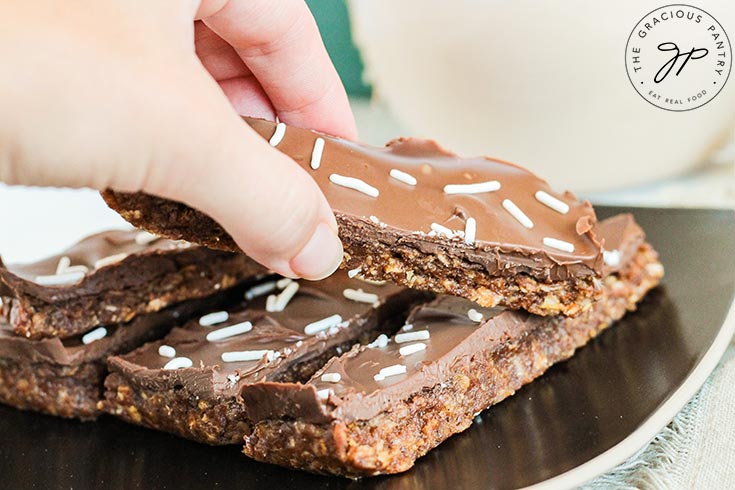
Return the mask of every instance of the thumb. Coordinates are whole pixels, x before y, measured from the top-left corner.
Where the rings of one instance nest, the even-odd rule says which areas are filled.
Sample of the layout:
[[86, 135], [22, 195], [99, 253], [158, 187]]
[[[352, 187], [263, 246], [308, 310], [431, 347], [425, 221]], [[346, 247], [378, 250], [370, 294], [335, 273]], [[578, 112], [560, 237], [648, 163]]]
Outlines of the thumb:
[[144, 192], [183, 202], [209, 215], [226, 229], [244, 252], [267, 267], [282, 275], [316, 280], [331, 275], [342, 261], [343, 249], [337, 235], [337, 224], [330, 207], [313, 179], [295, 162], [269, 145], [238, 116], [216, 83], [203, 73], [186, 93], [184, 101], [173, 105], [178, 114], [170, 114], [157, 125], [156, 146], [162, 148], [160, 156], [154, 152], [143, 187]]

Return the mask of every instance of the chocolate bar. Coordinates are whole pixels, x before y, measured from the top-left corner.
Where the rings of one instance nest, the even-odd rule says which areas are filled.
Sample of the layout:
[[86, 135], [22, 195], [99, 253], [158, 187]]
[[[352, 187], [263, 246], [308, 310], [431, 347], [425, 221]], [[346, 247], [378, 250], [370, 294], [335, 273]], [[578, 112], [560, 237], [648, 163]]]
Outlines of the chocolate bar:
[[63, 253], [32, 264], [6, 266], [0, 260], [0, 317], [10, 324], [16, 334], [32, 339], [53, 337], [66, 338], [77, 336], [97, 326], [129, 322], [137, 316], [158, 311], [167, 306], [182, 301], [205, 297], [216, 291], [228, 288], [259, 274], [265, 274], [266, 270], [244, 255], [211, 250], [180, 241], [172, 241], [139, 231], [108, 231], [87, 237]]
[[84, 334], [65, 339], [51, 338], [32, 340], [14, 334], [10, 325], [0, 321], [0, 402], [21, 409], [36, 411], [52, 415], [89, 420], [98, 417], [97, 403], [102, 397], [104, 380], [107, 373], [106, 360], [108, 356], [126, 352], [146, 342], [163, 336], [175, 324], [193, 315], [204, 313], [229, 301], [230, 295], [239, 293], [233, 290], [205, 298], [184, 302], [156, 312], [137, 316], [130, 323], [97, 327]]
[[[589, 202], [579, 202], [572, 193], [554, 193], [544, 181], [522, 167], [490, 158], [460, 158], [432, 141], [406, 137], [392, 141], [384, 148], [373, 148], [319, 133], [262, 120], [244, 118], [261, 135], [307, 170], [317, 183], [334, 209], [345, 250], [344, 267], [359, 276], [376, 280], [390, 280], [407, 287], [464, 297], [486, 307], [503, 306], [515, 309], [523, 308], [537, 315], [577, 315], [589, 308], [600, 293], [600, 281], [604, 266], [603, 248], [595, 233], [596, 216]], [[108, 190], [102, 194], [109, 205], [134, 225], [173, 238], [182, 238], [223, 250], [238, 250], [232, 238], [208, 216], [183, 204], [139, 193], [127, 194]]]
[[305, 381], [331, 357], [346, 351], [357, 342], [366, 342], [387, 329], [395, 329], [404, 321], [408, 306], [427, 295], [388, 284], [378, 285], [348, 278], [342, 271], [321, 282], [293, 281], [289, 279], [267, 280], [245, 293], [246, 304], [210, 314], [174, 329], [162, 340], [148, 344], [126, 355], [110, 358], [109, 366], [112, 373], [105, 382], [107, 390], [100, 408], [129, 422], [169, 432], [208, 444], [239, 444], [248, 430], [247, 407], [238, 402], [237, 393], [242, 385], [266, 381], [291, 382]]
[[604, 281], [602, 298], [578, 317], [542, 317], [503, 308], [481, 308], [465, 299], [443, 296], [429, 304], [417, 307], [407, 320], [407, 325], [391, 338], [366, 346], [358, 346], [330, 361], [305, 384], [264, 382], [241, 387], [241, 397], [248, 410], [250, 430], [245, 439], [244, 453], [254, 459], [319, 473], [358, 477], [405, 471], [420, 457], [452, 435], [468, 428], [476, 414], [511, 395], [522, 386], [544, 373], [551, 365], [569, 358], [576, 350], [636, 306], [637, 302], [660, 281], [664, 272], [657, 255], [630, 216], [623, 215], [601, 223], [600, 232], [617, 251], [616, 260], [611, 260]]

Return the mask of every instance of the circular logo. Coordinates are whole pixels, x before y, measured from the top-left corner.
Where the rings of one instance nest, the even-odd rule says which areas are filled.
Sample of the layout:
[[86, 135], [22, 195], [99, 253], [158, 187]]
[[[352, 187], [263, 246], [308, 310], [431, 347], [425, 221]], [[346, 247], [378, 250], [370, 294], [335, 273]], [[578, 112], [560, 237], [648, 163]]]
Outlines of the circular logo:
[[715, 98], [728, 80], [732, 64], [732, 51], [729, 39], [719, 22], [700, 8], [683, 4], [672, 4], [657, 9], [647, 14], [636, 24], [628, 39], [625, 56], [626, 69], [631, 83], [640, 96], [650, 103], [662, 109], [673, 111], [687, 111], [703, 106]]

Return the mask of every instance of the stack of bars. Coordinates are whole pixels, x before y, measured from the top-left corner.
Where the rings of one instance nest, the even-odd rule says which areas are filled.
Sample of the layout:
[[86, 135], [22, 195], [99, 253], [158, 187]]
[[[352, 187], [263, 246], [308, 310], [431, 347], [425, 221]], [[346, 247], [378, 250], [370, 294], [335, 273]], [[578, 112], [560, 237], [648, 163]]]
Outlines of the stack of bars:
[[[70, 254], [57, 274], [58, 257], [30, 268], [3, 272], [6, 330], [0, 350], [3, 373], [0, 395], [9, 404], [63, 415], [92, 417], [101, 411], [137, 424], [211, 445], [243, 445], [245, 454], [259, 461], [353, 478], [406, 471], [420, 457], [449, 437], [468, 428], [478, 413], [503, 400], [562, 360], [630, 311], [664, 276], [659, 258], [630, 214], [619, 215], [598, 223], [592, 206], [569, 193], [555, 194], [544, 181], [520, 167], [486, 158], [460, 159], [431, 141], [401, 138], [378, 150], [314, 132], [259, 120], [246, 120], [255, 130], [311, 173], [335, 211], [345, 249], [344, 269], [317, 283], [266, 275], [241, 254], [232, 238], [211, 218], [183, 204], [139, 193], [104, 192], [108, 204], [136, 226], [172, 240], [185, 240], [221, 250], [167, 248], [168, 239], [157, 240], [155, 253], [137, 251], [70, 286], [39, 285], [45, 281], [59, 281], [71, 265], [94, 263]], [[68, 386], [80, 386], [84, 365], [94, 366], [83, 401], [72, 412]], [[86, 352], [122, 331], [134, 331], [141, 330], [134, 342], [97, 349], [93, 361]], [[170, 291], [195, 289], [203, 296], [220, 288], [217, 294], [149, 313], [183, 299]], [[106, 336], [88, 344], [80, 334], [97, 338], [100, 324], [112, 325], [129, 321], [125, 327], [105, 327]], [[39, 340], [47, 332], [58, 338]], [[191, 249], [202, 255], [188, 259]]]
[[[173, 330], [169, 336], [126, 355], [112, 358], [103, 409], [129, 421], [211, 444], [244, 443], [244, 453], [254, 459], [315, 472], [357, 477], [405, 471], [420, 457], [449, 437], [469, 427], [476, 414], [507, 397], [579, 348], [634, 307], [664, 274], [658, 256], [631, 215], [620, 215], [599, 223], [590, 203], [578, 201], [571, 193], [556, 194], [539, 177], [515, 165], [486, 158], [461, 159], [430, 140], [396, 139], [383, 148], [373, 148], [280, 123], [244, 118], [255, 131], [302, 166], [314, 178], [334, 210], [345, 249], [344, 269], [349, 270], [319, 283], [272, 281], [256, 287], [248, 296], [270, 289], [266, 296]], [[236, 243], [215, 221], [183, 204], [143, 194], [106, 191], [103, 195], [110, 206], [135, 225], [164, 236], [192, 240], [216, 249], [238, 251]], [[177, 355], [181, 364], [194, 367], [170, 371], [164, 354]]]
[[146, 342], [164, 335], [181, 319], [215, 308], [265, 270], [243, 255], [214, 251], [185, 242], [168, 240], [141, 231], [108, 231], [88, 237], [61, 254], [36, 263], [7, 266], [0, 261], [0, 402], [16, 407], [66, 417], [88, 420], [98, 417], [97, 403], [101, 399], [108, 357], [130, 351]]

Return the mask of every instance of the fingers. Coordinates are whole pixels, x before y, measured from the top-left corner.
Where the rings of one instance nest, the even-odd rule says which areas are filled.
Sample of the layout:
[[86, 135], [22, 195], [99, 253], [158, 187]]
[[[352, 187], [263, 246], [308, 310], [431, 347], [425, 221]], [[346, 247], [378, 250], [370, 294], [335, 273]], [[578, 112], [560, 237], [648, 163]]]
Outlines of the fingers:
[[356, 128], [344, 88], [325, 49], [315, 22], [304, 0], [284, 0], [276, 2], [272, 0], [209, 0], [201, 5], [199, 12], [207, 26], [229, 43], [256, 77], [272, 102], [280, 119], [296, 126], [311, 128], [352, 139], [356, 138]]
[[200, 73], [193, 77], [179, 96], [187, 103], [170, 103], [175, 113], [163, 116], [157, 136], [161, 148], [173, 148], [160, 158], [154, 159], [143, 185], [144, 191], [184, 202], [210, 215], [226, 228], [246, 254], [284, 276], [320, 279], [332, 273], [342, 261], [342, 247], [337, 235], [337, 226], [332, 211], [312, 178], [289, 158], [272, 148], [237, 116], [215, 82], [199, 67]]
[[271, 120], [275, 120], [275, 111], [267, 95], [258, 81], [240, 58], [232, 47], [200, 21], [195, 21], [195, 39], [196, 53], [203, 66], [219, 84], [238, 114], [253, 116]]
[[221, 88], [238, 114], [271, 120], [275, 120], [275, 110], [257, 80], [252, 76], [225, 80], [218, 82]]
[[195, 46], [196, 53], [202, 63], [209, 73], [218, 81], [239, 77], [252, 74], [232, 46], [225, 41], [218, 35], [212, 31], [201, 21], [194, 22]]

